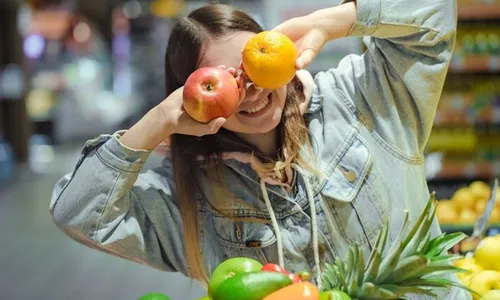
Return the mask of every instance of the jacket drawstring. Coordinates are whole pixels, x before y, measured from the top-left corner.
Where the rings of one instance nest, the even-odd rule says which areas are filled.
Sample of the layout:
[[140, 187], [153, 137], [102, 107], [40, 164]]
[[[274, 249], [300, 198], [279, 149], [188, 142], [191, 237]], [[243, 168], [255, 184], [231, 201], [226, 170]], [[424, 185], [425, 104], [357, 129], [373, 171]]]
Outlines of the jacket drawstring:
[[[303, 170], [298, 165], [294, 164], [291, 166], [298, 171], [297, 172], [301, 174], [304, 179], [307, 197], [311, 212], [311, 220], [312, 238], [314, 257], [316, 272], [316, 281], [319, 287], [321, 284], [320, 258], [319, 251], [318, 228], [317, 221], [316, 208], [313, 194], [311, 186]], [[275, 233], [277, 241], [277, 246], [279, 265], [283, 268], [285, 268], [284, 263], [283, 246], [281, 232], [273, 208], [271, 204], [268, 192], [266, 188], [266, 181], [262, 178], [260, 181], [260, 185], [263, 197], [272, 222], [273, 229]]]

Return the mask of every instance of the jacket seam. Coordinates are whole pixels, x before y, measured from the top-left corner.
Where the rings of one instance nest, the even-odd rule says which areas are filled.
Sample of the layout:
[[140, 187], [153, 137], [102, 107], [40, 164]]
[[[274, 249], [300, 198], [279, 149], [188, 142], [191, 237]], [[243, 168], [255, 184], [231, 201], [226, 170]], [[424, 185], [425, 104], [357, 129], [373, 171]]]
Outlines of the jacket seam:
[[106, 210], [110, 201], [112, 195], [115, 189], [119, 179], [121, 177], [122, 173], [121, 171], [116, 178], [112, 188], [110, 190], [107, 196], [107, 198], [104, 204], [103, 208], [97, 221], [96, 228], [94, 232], [94, 236], [93, 239], [96, 244], [101, 245], [103, 244], [98, 240], [98, 233], [100, 229], [102, 222], [103, 217]]
[[393, 22], [380, 21], [379, 24], [384, 25], [394, 26], [401, 27], [406, 27], [410, 28], [417, 29], [430, 32], [437, 34], [440, 38], [445, 38], [446, 36], [446, 34], [433, 28], [425, 26], [413, 24], [409, 24]]
[[418, 165], [423, 163], [423, 156], [413, 156], [405, 154], [394, 146], [390, 144], [386, 141], [377, 133], [375, 129], [363, 121], [367, 119], [365, 115], [356, 107], [351, 102], [345, 93], [339, 88], [335, 86], [335, 89], [343, 99], [344, 104], [357, 116], [358, 121], [363, 124], [365, 128], [367, 128], [370, 133], [376, 140], [378, 144], [388, 151], [392, 155], [398, 159], [406, 162], [411, 164]]
[[140, 173], [140, 170], [134, 171], [130, 170], [126, 170], [118, 167], [113, 164], [112, 164], [108, 162], [100, 155], [99, 151], [96, 151], [96, 154], [100, 161], [107, 166], [117, 171], [134, 174]]

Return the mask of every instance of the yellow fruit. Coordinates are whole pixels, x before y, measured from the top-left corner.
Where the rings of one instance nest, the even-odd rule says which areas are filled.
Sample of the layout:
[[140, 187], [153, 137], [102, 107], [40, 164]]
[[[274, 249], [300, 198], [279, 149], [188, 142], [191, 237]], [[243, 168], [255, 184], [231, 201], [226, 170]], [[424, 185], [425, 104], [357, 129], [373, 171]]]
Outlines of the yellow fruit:
[[452, 263], [457, 267], [462, 268], [463, 268], [464, 265], [476, 264], [476, 261], [474, 257], [465, 257], [458, 259]]
[[491, 194], [491, 188], [487, 183], [480, 181], [474, 181], [469, 185], [469, 189], [473, 196], [477, 199], [485, 200], [489, 198]]
[[471, 224], [475, 223], [476, 219], [477, 219], [476, 212], [473, 210], [469, 208], [462, 209], [459, 216], [459, 223], [464, 224]]
[[483, 270], [481, 266], [477, 264], [475, 259], [471, 257], [466, 257], [468, 258], [463, 258], [456, 261], [454, 263], [455, 266], [468, 271], [469, 272], [459, 273], [458, 272], [457, 276], [463, 284], [468, 285], [472, 277]]
[[477, 263], [485, 269], [491, 270], [500, 271], [500, 238], [490, 237], [486, 237], [479, 243], [475, 251], [474, 257], [475, 257]]
[[449, 224], [456, 223], [456, 222], [458, 218], [458, 213], [455, 206], [453, 202], [449, 200], [439, 200], [438, 203], [436, 210], [436, 214], [439, 222], [442, 224]]
[[295, 75], [296, 71], [296, 61], [298, 57], [298, 52], [294, 43], [286, 36], [280, 33], [272, 31], [264, 31], [252, 37], [247, 43], [242, 53], [243, 57], [242, 60], [243, 68], [247, 76], [258, 86], [263, 88], [272, 89], [279, 88], [289, 83]]
[[458, 209], [467, 209], [465, 208], [473, 209], [476, 201], [474, 196], [468, 187], [463, 187], [456, 191], [452, 198], [452, 202], [453, 200]]
[[496, 290], [491, 290], [485, 294], [483, 296], [482, 300], [500, 300], [500, 289], [494, 289]]
[[475, 211], [479, 214], [483, 213], [485, 209], [487, 201], [488, 200], [482, 199], [480, 199], [476, 201], [475, 206]]
[[491, 216], [490, 214], [489, 222], [495, 224], [500, 224], [500, 207], [495, 207], [492, 211]]
[[[496, 289], [500, 289], [500, 273], [495, 271], [486, 270], [478, 273], [473, 277], [471, 278], [469, 286], [472, 290], [476, 291], [479, 295], [484, 295], [490, 291]], [[480, 299], [480, 297], [476, 295], [473, 295], [473, 299]]]

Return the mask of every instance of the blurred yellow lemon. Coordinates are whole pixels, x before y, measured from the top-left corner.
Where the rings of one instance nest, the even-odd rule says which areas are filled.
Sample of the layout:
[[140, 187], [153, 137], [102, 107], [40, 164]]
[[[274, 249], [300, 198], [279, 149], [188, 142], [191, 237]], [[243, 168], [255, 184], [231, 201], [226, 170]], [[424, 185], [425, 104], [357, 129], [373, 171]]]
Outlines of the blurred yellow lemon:
[[458, 209], [474, 209], [474, 208], [476, 201], [475, 197], [472, 193], [469, 188], [465, 187], [463, 187], [458, 190], [455, 193], [452, 198], [454, 202]]
[[456, 223], [456, 222], [458, 218], [458, 213], [454, 203], [450, 200], [446, 200], [445, 199], [438, 201], [438, 202], [436, 210], [436, 215], [440, 224], [451, 224]]
[[474, 256], [477, 263], [485, 269], [500, 271], [500, 238], [492, 237], [486, 237], [479, 243], [476, 249]]
[[[500, 273], [495, 271], [486, 270], [478, 273], [473, 277], [471, 278], [469, 286], [471, 289], [475, 291], [482, 296], [492, 290], [500, 289]], [[476, 295], [473, 295], [473, 299], [477, 300], [481, 298]]]
[[500, 289], [495, 289], [497, 290], [491, 290], [485, 294], [483, 296], [482, 300], [500, 300]]
[[464, 208], [466, 209], [462, 209], [459, 215], [459, 223], [464, 224], [472, 224], [476, 222], [477, 216], [475, 210], [468, 208]]
[[469, 189], [470, 191], [477, 200], [486, 200], [490, 197], [491, 193], [491, 187], [486, 183], [482, 181], [474, 181], [469, 185]]

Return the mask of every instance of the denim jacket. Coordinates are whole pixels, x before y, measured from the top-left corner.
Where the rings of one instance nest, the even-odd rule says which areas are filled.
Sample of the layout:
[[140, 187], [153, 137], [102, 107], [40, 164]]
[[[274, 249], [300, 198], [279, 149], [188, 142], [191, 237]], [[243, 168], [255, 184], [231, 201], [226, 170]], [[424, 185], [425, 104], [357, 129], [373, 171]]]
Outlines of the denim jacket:
[[[317, 275], [320, 262], [333, 262], [335, 257], [346, 259], [348, 248], [357, 242], [368, 255], [385, 218], [390, 221], [392, 241], [402, 225], [403, 210], [409, 211], [411, 221], [415, 222], [429, 197], [424, 168], [424, 149], [430, 133], [454, 46], [456, 34], [456, 0], [357, 0], [357, 18], [349, 36], [363, 36], [367, 51], [362, 55], [348, 55], [337, 66], [315, 76], [312, 93], [305, 115], [318, 167], [325, 176], [319, 179], [296, 167], [291, 191], [287, 193], [278, 187], [263, 182], [247, 162], [230, 158], [225, 160], [223, 173], [230, 200], [220, 204], [217, 211], [200, 198], [200, 234], [202, 251], [209, 274], [223, 259], [235, 256], [251, 257], [263, 262], [281, 262], [292, 272], [307, 270]], [[162, 165], [146, 172], [140, 172], [150, 152], [126, 148], [119, 141], [120, 133], [102, 136], [87, 142], [74, 171], [61, 179], [55, 187], [50, 207], [55, 223], [70, 237], [90, 247], [162, 270], [187, 273], [182, 220], [177, 204], [170, 160], [165, 159]], [[440, 293], [439, 299], [469, 299], [470, 295], [455, 288]], [[439, 224], [435, 222], [432, 234], [440, 234]], [[212, 194], [207, 192], [199, 198]]]

